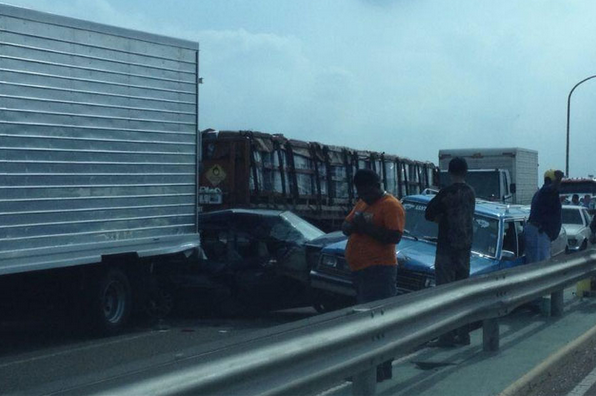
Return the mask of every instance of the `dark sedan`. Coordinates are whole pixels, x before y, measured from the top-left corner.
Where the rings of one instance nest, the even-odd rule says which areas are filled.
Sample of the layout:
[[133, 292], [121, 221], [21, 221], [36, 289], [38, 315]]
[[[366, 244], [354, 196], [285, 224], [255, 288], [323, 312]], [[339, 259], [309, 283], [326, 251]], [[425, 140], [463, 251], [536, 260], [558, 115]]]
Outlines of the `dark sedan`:
[[[230, 209], [200, 214], [199, 223], [203, 253], [203, 257], [199, 257], [194, 268], [184, 275], [175, 280], [178, 290], [209, 289], [218, 290], [211, 295], [222, 295], [222, 290], [240, 304], [269, 310], [309, 305], [308, 288], [309, 269], [306, 261], [305, 244], [325, 235], [321, 230], [289, 211], [246, 209]], [[224, 299], [219, 297], [210, 302], [215, 304]], [[185, 299], [188, 301], [188, 292]]]

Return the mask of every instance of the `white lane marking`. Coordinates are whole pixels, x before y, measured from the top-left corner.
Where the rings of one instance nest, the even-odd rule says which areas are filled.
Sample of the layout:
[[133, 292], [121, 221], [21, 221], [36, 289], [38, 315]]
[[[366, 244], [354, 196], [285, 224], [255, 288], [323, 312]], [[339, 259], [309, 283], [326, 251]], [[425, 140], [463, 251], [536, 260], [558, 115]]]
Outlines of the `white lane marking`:
[[90, 345], [85, 346], [54, 353], [13, 361], [2, 364], [0, 364], [0, 368], [4, 368], [9, 366], [32, 362], [68, 354], [92, 349], [96, 348], [100, 348], [109, 345], [116, 344], [150, 336], [156, 334], [158, 334], [153, 332], [148, 334], [142, 334], [108, 342], [101, 343], [100, 345], [96, 344]]
[[585, 395], [588, 390], [596, 383], [596, 368], [591, 372], [570, 392], [569, 392], [567, 396], [581, 396]]

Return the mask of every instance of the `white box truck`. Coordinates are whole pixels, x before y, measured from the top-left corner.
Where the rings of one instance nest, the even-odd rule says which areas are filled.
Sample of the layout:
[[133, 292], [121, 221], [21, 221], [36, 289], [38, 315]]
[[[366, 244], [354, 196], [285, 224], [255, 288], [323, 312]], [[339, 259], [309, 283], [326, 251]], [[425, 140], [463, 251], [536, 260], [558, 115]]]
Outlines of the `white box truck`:
[[450, 160], [456, 157], [465, 158], [468, 164], [469, 170], [466, 180], [475, 190], [477, 197], [506, 203], [527, 205], [531, 203], [532, 198], [538, 187], [538, 151], [520, 148], [494, 148], [478, 149], [445, 149], [439, 151], [440, 184], [444, 185], [448, 183], [447, 171]]
[[200, 135], [198, 131], [198, 43], [93, 23], [0, 4], [0, 189], [0, 289], [3, 295], [21, 292], [41, 280], [50, 280], [61, 291], [69, 290], [68, 298], [80, 305], [98, 330], [109, 333], [121, 329], [130, 313], [132, 304], [147, 296], [156, 283], [156, 274], [172, 265], [171, 259], [190, 255], [199, 248], [197, 201], [197, 168], [200, 158]]

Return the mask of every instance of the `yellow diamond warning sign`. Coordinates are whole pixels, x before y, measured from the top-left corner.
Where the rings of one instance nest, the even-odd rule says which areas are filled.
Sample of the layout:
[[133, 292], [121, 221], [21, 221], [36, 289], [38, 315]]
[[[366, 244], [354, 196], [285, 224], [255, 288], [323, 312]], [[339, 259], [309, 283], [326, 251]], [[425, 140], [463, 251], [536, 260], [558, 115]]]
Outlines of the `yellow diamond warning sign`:
[[225, 179], [227, 175], [226, 174], [222, 167], [216, 164], [207, 170], [206, 175], [207, 180], [214, 186], [216, 186], [221, 183]]

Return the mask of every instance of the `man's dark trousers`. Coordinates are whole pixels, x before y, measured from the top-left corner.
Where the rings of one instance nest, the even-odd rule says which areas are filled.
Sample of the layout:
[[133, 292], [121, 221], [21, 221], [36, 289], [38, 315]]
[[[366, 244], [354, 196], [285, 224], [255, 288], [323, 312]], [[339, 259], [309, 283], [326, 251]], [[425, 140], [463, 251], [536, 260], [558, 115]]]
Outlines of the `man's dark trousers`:
[[[469, 278], [470, 268], [470, 250], [462, 250], [438, 249], [435, 264], [435, 274], [437, 286]], [[447, 344], [454, 342], [456, 335], [461, 341], [469, 340], [469, 329], [467, 324], [457, 329], [444, 334], [439, 337], [440, 341]]]
[[[397, 291], [396, 287], [397, 265], [374, 265], [352, 273], [353, 280], [357, 295], [357, 300], [358, 304], [362, 304], [395, 296]], [[392, 378], [392, 359], [381, 363], [377, 368], [377, 380], [380, 381]]]

